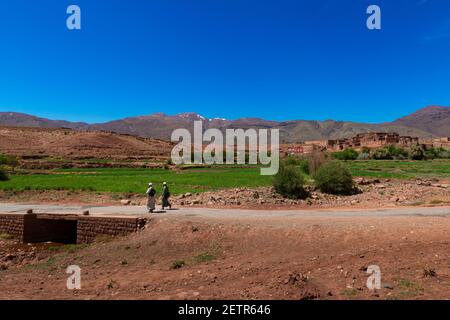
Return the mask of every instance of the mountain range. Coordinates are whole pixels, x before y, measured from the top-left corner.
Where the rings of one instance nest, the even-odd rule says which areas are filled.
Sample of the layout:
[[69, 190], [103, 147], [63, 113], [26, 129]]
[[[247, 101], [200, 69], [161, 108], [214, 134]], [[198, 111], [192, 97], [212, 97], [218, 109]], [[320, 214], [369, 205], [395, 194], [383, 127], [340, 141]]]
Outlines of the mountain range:
[[67, 128], [84, 131], [107, 131], [138, 136], [148, 138], [154, 138], [166, 140], [170, 140], [171, 133], [178, 128], [185, 128], [192, 131], [194, 120], [202, 120], [204, 131], [208, 128], [217, 128], [221, 130], [242, 128], [243, 129], [253, 128], [258, 129], [262, 128], [269, 129], [276, 128], [280, 129], [281, 143], [296, 143], [308, 140], [318, 140], [343, 138], [366, 132], [397, 132], [402, 135], [417, 136], [423, 138], [435, 136], [450, 136], [450, 107], [434, 106], [429, 106], [392, 122], [373, 124], [354, 122], [329, 120], [321, 121], [303, 120], [273, 121], [256, 118], [243, 118], [235, 120], [229, 120], [218, 118], [208, 119], [196, 113], [184, 113], [176, 115], [168, 115], [161, 113], [155, 113], [150, 115], [126, 118], [108, 122], [91, 124], [80, 122], [73, 122], [61, 120], [52, 120], [27, 114], [12, 112], [0, 112], [0, 125], [6, 126], [25, 127], [58, 128]]

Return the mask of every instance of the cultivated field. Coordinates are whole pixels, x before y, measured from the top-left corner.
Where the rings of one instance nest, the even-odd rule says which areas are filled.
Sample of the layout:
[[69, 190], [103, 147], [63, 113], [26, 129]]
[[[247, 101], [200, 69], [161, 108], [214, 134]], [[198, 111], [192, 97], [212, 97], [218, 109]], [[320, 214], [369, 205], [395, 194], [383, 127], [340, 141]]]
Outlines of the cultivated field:
[[[261, 176], [259, 168], [253, 167], [229, 167], [219, 166], [180, 170], [158, 169], [103, 168], [83, 169], [58, 169], [36, 172], [30, 171], [23, 171], [11, 175], [10, 181], [0, 182], [0, 190], [14, 191], [35, 190], [63, 190], [126, 193], [142, 193], [150, 181], [160, 186], [164, 181], [170, 182], [171, 193], [175, 195], [190, 192], [200, 192], [243, 187], [259, 187], [272, 185], [272, 176]], [[445, 180], [450, 179], [450, 160], [414, 161], [379, 160], [369, 160], [365, 161], [350, 161], [344, 162], [351, 171], [354, 177], [391, 178], [396, 179], [412, 179], [421, 178], [428, 179], [432, 178]]]

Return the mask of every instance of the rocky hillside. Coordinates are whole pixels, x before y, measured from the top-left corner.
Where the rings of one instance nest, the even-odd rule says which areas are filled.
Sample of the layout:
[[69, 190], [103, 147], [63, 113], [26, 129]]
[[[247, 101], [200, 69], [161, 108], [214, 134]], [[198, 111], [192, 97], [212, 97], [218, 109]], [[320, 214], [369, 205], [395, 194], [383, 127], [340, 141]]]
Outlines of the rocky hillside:
[[450, 107], [431, 106], [417, 111], [412, 114], [399, 119], [393, 122], [395, 124], [412, 128], [416, 128], [433, 134], [439, 136], [450, 136]]
[[69, 129], [39, 128], [0, 127], [0, 153], [30, 158], [60, 157], [67, 159], [93, 158], [118, 160], [121, 159], [163, 159], [169, 157], [173, 144], [165, 141], [119, 134], [108, 132], [86, 132]]
[[282, 142], [287, 143], [293, 143], [308, 140], [334, 139], [352, 136], [358, 133], [378, 131], [385, 132], [397, 132], [401, 134], [421, 137], [440, 136], [450, 136], [450, 107], [428, 107], [393, 122], [378, 124], [372, 124], [330, 120], [322, 121], [306, 121], [302, 120], [282, 121], [272, 121], [256, 118], [245, 118], [234, 120], [229, 120], [217, 118], [209, 119], [195, 113], [185, 113], [171, 116], [161, 113], [143, 116], [126, 118], [103, 123], [91, 124], [49, 120], [28, 115], [15, 113], [0, 113], [0, 125], [55, 128], [60, 127], [70, 128], [78, 130], [104, 130], [124, 134], [128, 134], [143, 137], [169, 140], [172, 132], [178, 128], [185, 128], [192, 131], [194, 121], [199, 120], [203, 122], [203, 128], [217, 128], [221, 130], [240, 128], [246, 129], [251, 128], [279, 128]]

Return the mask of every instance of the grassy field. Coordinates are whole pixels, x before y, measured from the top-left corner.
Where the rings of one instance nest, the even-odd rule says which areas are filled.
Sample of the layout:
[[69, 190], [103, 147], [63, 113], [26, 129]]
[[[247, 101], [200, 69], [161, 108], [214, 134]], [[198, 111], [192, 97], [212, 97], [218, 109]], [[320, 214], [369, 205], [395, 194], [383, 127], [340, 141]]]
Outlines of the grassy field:
[[[176, 171], [160, 169], [129, 169], [115, 168], [93, 169], [70, 169], [49, 171], [49, 174], [21, 174], [11, 175], [10, 181], [0, 182], [0, 190], [11, 190], [15, 191], [32, 190], [79, 190], [103, 192], [132, 193], [140, 193], [145, 192], [148, 182], [153, 182], [157, 188], [161, 189], [162, 182], [167, 181], [170, 185], [172, 195], [188, 192], [199, 192], [211, 190], [240, 187], [255, 187], [272, 185], [272, 176], [261, 176], [259, 168], [234, 168], [216, 167], [214, 168], [204, 168]], [[450, 160], [418, 161], [411, 161], [370, 160], [366, 161], [350, 161], [346, 162], [354, 176], [406, 179], [415, 178], [429, 178], [433, 177], [450, 179]]]
[[366, 161], [348, 161], [347, 164], [354, 176], [358, 176], [384, 178], [406, 179], [419, 178], [435, 178], [450, 179], [450, 160], [411, 161], [389, 160], [368, 160]]
[[168, 181], [172, 195], [188, 192], [199, 192], [218, 189], [240, 187], [254, 187], [267, 185], [271, 184], [271, 177], [261, 176], [259, 168], [212, 168], [183, 170], [178, 172], [170, 170], [158, 169], [138, 169], [104, 168], [105, 169], [55, 170], [48, 174], [10, 175], [10, 181], [0, 183], [0, 189], [20, 191], [25, 190], [79, 190], [105, 192], [120, 192], [141, 193], [145, 192], [148, 182], [153, 182], [156, 188], [160, 189], [164, 181]]

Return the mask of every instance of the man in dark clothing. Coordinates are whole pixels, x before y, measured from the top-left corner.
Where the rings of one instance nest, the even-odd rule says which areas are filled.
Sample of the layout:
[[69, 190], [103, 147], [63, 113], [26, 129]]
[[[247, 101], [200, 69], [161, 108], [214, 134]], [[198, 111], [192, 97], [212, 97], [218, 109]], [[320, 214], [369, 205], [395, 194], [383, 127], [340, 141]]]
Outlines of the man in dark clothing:
[[170, 194], [169, 189], [166, 182], [163, 183], [162, 200], [162, 209], [164, 210], [165, 207], [168, 207], [170, 210], [171, 208], [171, 203], [170, 205], [169, 200]]

